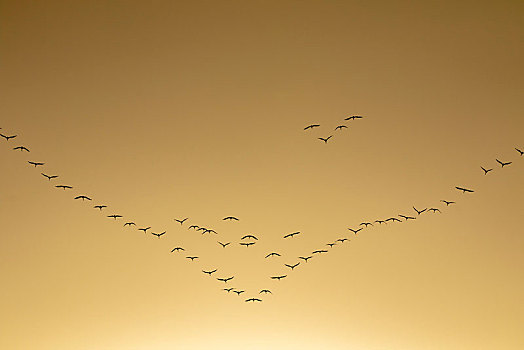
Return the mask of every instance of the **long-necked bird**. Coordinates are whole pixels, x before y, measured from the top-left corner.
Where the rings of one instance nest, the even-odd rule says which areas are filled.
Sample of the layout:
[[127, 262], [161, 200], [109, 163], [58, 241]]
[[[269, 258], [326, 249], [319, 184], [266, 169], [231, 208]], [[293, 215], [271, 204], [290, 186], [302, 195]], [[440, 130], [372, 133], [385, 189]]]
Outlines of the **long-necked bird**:
[[474, 191], [470, 189], [465, 188], [456, 186], [455, 188], [458, 190], [462, 191], [463, 193], [470, 192], [468, 193], [473, 193]]
[[0, 133], [0, 136], [6, 139], [6, 141], [10, 141], [9, 140], [14, 138], [18, 136], [16, 135], [10, 135], [12, 136], [5, 135]]
[[519, 156], [523, 156], [524, 155], [524, 151], [520, 150], [519, 148], [515, 148], [515, 150], [521, 155]]
[[93, 200], [87, 196], [83, 195], [78, 195], [80, 196], [77, 196], [73, 199], [81, 199], [82, 201], [87, 200]]
[[23, 152], [23, 151], [30, 152], [30, 150], [24, 146], [16, 146], [18, 147], [14, 147], [13, 150], [19, 150]]
[[272, 276], [269, 278], [274, 279], [280, 280], [288, 276], [286, 275], [280, 275], [278, 276]]
[[453, 201], [441, 200], [442, 203], [443, 201], [446, 205], [447, 206], [452, 205], [450, 204], [454, 204], [457, 203]]
[[426, 208], [425, 208], [421, 210], [415, 209], [417, 208], [413, 206], [413, 208], [417, 213], [417, 215], [419, 215], [423, 213], [428, 209]]
[[346, 120], [352, 120], [361, 119], [364, 117], [362, 116], [354, 115], [355, 116], [351, 116], [344, 119]]
[[489, 174], [487, 173], [493, 170], [493, 168], [487, 169], [481, 166], [481, 168], [484, 172], [485, 175]]
[[314, 254], [326, 253], [329, 251], [325, 250], [316, 250], [311, 253]]
[[502, 169], [504, 166], [512, 164], [512, 162], [503, 162], [497, 159], [495, 160], [501, 165]]
[[312, 129], [316, 127], [318, 127], [321, 125], [317, 124], [312, 124], [307, 126], [303, 129], [305, 130]]
[[50, 181], [51, 179], [58, 178], [58, 175], [48, 175], [44, 173], [41, 173], [41, 175], [42, 175], [48, 179]]
[[294, 237], [296, 235], [300, 234], [300, 231], [296, 231], [298, 232], [294, 232], [286, 235], [282, 238], [287, 238]]
[[336, 130], [340, 130], [344, 128], [349, 128], [345, 125], [339, 125], [335, 128], [335, 132]]

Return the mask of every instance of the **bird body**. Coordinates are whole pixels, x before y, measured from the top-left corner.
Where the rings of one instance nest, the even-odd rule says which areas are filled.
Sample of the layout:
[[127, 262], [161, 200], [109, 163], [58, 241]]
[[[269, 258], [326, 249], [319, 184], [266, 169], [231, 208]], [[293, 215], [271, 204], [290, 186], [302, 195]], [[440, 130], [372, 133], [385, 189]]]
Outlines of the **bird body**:
[[118, 218], [122, 218], [122, 216], [118, 214], [111, 214], [113, 215], [109, 215], [106, 217], [113, 218], [116, 220]]
[[197, 256], [187, 256], [186, 258], [191, 260], [192, 261], [196, 260], [194, 259], [198, 259], [198, 257]]
[[232, 220], [239, 221], [239, 219], [233, 216], [228, 216], [224, 218], [223, 219], [223, 220], [227, 220], [232, 221]]
[[259, 239], [255, 236], [250, 234], [248, 235], [246, 235], [241, 238], [242, 240], [247, 239], [253, 239], [257, 240]]
[[45, 163], [40, 162], [28, 161], [28, 163], [35, 166], [35, 168], [38, 166], [43, 166]]
[[328, 136], [330, 137], [324, 138], [320, 137], [317, 139], [324, 141], [327, 145], [327, 143], [329, 140], [330, 139], [334, 136], [332, 135]]
[[81, 195], [74, 198], [75, 199], [82, 199], [82, 201], [87, 200], [92, 200], [92, 199], [84, 195]]
[[218, 278], [216, 279], [225, 283], [229, 282], [228, 281], [233, 279], [235, 277], [233, 276], [226, 278]]
[[228, 244], [229, 246], [230, 242], [224, 243], [223, 243], [219, 241], [218, 242], [224, 249]]
[[248, 298], [250, 299], [246, 299], [245, 302], [251, 302], [249, 301], [253, 302], [258, 301], [256, 302], [260, 302], [263, 300], [256, 298]]
[[354, 115], [355, 116], [351, 116], [344, 119], [347, 120], [351, 120], [362, 119], [363, 117], [364, 116], [360, 116]]
[[286, 275], [280, 275], [278, 276], [273, 276], [269, 278], [274, 279], [280, 280], [288, 276]]
[[158, 233], [151, 232], [151, 234], [158, 237], [159, 239], [162, 235], [166, 234], [166, 231], [162, 231], [164, 232]]
[[145, 228], [141, 228], [137, 229], [140, 230], [144, 232], [144, 233], [148, 232], [146, 231], [152, 228], [151, 227], [147, 227]]
[[202, 270], [202, 272], [211, 276], [211, 274], [212, 274], [218, 270], [216, 269], [208, 271]]
[[0, 136], [6, 139], [6, 141], [8, 141], [13, 138], [17, 137], [17, 135], [13, 135], [11, 136], [5, 135], [0, 133]]
[[300, 234], [300, 231], [296, 231], [298, 232], [294, 232], [286, 235], [282, 238], [287, 238], [294, 237], [296, 235]]
[[301, 262], [297, 262], [297, 263], [293, 265], [285, 264], [283, 264], [287, 267], [291, 268], [291, 270], [295, 270], [293, 269], [296, 268], [300, 263]]
[[255, 244], [255, 242], [241, 242], [238, 244], [248, 247]]
[[178, 219], [173, 219], [178, 222], [182, 225], [188, 218], [186, 216], [186, 218], [182, 220]]
[[443, 201], [446, 205], [447, 206], [452, 205], [450, 204], [455, 204], [456, 202], [444, 200], [441, 200], [442, 203]]
[[24, 146], [16, 146], [18, 147], [14, 147], [13, 150], [18, 150], [23, 151], [30, 152], [30, 150]]
[[493, 170], [493, 168], [487, 169], [481, 166], [481, 168], [484, 172], [485, 175], [489, 174], [487, 173]]
[[512, 162], [503, 162], [497, 159], [495, 160], [501, 165], [502, 169], [504, 166], [512, 164]]
[[54, 187], [59, 188], [60, 188], [64, 190], [68, 189], [72, 189], [74, 187], [67, 185], [57, 185]]
[[312, 124], [307, 126], [303, 129], [305, 130], [312, 129], [316, 127], [318, 127], [321, 125], [317, 124]]
[[358, 228], [360, 229], [355, 230], [351, 228], [348, 228], [348, 230], [352, 231], [355, 235], [360, 231], [364, 228]]
[[470, 189], [465, 188], [456, 186], [455, 188], [458, 190], [462, 191], [463, 193], [470, 192], [468, 193], [473, 193], [474, 191]]
[[301, 259], [305, 261], [307, 263], [310, 258], [312, 258], [312, 256], [302, 257], [302, 256], [298, 258]]
[[311, 253], [314, 254], [326, 253], [329, 251], [325, 250], [316, 250]]
[[172, 249], [171, 252], [180, 251], [184, 251], [185, 249], [181, 247], [176, 247]]
[[275, 252], [272, 252], [265, 256], [265, 258], [267, 258], [273, 256], [281, 256], [280, 254]]
[[48, 175], [44, 173], [41, 173], [41, 175], [42, 175], [48, 179], [49, 180], [53, 179], [58, 177], [58, 175]]

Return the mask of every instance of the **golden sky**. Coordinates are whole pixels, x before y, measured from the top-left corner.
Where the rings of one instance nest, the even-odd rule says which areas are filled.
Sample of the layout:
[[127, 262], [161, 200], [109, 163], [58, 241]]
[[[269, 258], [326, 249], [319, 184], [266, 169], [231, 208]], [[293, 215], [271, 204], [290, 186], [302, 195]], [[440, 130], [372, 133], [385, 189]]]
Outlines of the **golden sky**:
[[[0, 277], [0, 349], [77, 350], [253, 349], [416, 350], [523, 349], [524, 237], [522, 228], [524, 160], [514, 148], [524, 149], [523, 86], [523, 2], [513, 1], [56, 1], [0, 1], [0, 134], [18, 136], [8, 141], [0, 138]], [[355, 235], [347, 229], [400, 214], [418, 217], [408, 222], [372, 225]], [[250, 233], [258, 237], [255, 246], [240, 247], [241, 237]], [[306, 262], [299, 260], [318, 248], [330, 251]], [[190, 224], [213, 228], [217, 234], [188, 230]], [[413, 208], [439, 208], [441, 212], [416, 214]], [[227, 286], [246, 291], [241, 296], [221, 290]], [[332, 248], [325, 245], [341, 238], [351, 239]], [[473, 189], [474, 193], [460, 194], [455, 185]], [[88, 195], [93, 201], [73, 200], [77, 195]], [[501, 169], [495, 159], [514, 163]], [[74, 186], [71, 191], [54, 188], [61, 184]], [[221, 220], [228, 215], [240, 218], [239, 222]], [[344, 121], [350, 115], [363, 115], [363, 119]], [[135, 221], [138, 227], [122, 227], [126, 221]], [[282, 236], [297, 231], [302, 233], [287, 240]], [[236, 276], [226, 284], [215, 278]], [[308, 124], [320, 124], [319, 128], [303, 131]], [[282, 257], [263, 258], [273, 250]], [[30, 153], [11, 149], [22, 144]], [[99, 203], [109, 206], [100, 211], [92, 207]], [[46, 163], [35, 169], [27, 161]], [[60, 176], [48, 181], [40, 173]], [[112, 213], [124, 216], [117, 220], [106, 217]], [[243, 301], [253, 297], [262, 299], [261, 303]], [[326, 144], [317, 138], [334, 135]], [[157, 239], [149, 231], [167, 233]], [[269, 277], [287, 274], [280, 282]], [[211, 277], [201, 271], [218, 269]], [[285, 266], [302, 262], [294, 271]], [[447, 208], [442, 199], [457, 202]], [[170, 253], [178, 245], [187, 251]], [[173, 220], [188, 217], [182, 226]], [[146, 234], [136, 228], [152, 226]], [[223, 249], [216, 241], [232, 243]], [[193, 263], [184, 256], [200, 256]], [[495, 169], [485, 175], [480, 167]]]

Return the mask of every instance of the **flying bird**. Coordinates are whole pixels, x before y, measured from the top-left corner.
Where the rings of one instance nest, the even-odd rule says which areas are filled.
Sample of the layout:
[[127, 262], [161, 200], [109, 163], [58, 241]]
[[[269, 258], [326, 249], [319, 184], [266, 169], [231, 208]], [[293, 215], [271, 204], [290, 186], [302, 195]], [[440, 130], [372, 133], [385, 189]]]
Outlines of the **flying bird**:
[[275, 252], [272, 252], [265, 256], [265, 258], [267, 258], [273, 256], [281, 256], [280, 254]]
[[468, 189], [461, 187], [456, 186], [455, 188], [458, 190], [463, 191], [463, 193], [470, 192], [468, 193], [473, 193], [474, 191], [470, 189]]
[[293, 269], [295, 268], [301, 263], [299, 262], [298, 262], [294, 265], [284, 264], [285, 266], [291, 268], [291, 270], [295, 270]]
[[342, 243], [345, 243], [343, 242], [348, 241], [348, 239], [346, 238], [341, 238], [336, 240]]
[[403, 218], [407, 221], [411, 219], [412, 220], [416, 219], [416, 218], [411, 216], [407, 216], [399, 214], [398, 216], [402, 217]]
[[166, 231], [162, 231], [164, 232], [158, 233], [151, 232], [151, 234], [158, 237], [159, 238], [166, 233]]
[[233, 287], [229, 288], [223, 288], [223, 290], [229, 293], [230, 292], [235, 288]]
[[329, 251], [325, 250], [316, 250], [311, 253], [314, 254], [326, 253]]
[[92, 199], [84, 195], [81, 195], [74, 198], [75, 199], [82, 199], [82, 201], [87, 200], [92, 200]]
[[249, 245], [253, 245], [256, 243], [254, 242], [241, 242], [238, 244], [243, 245], [247, 247], [251, 246]]
[[186, 218], [182, 220], [178, 219], [173, 219], [178, 222], [182, 225], [188, 218], [186, 216]]
[[46, 163], [38, 162], [28, 161], [28, 163], [35, 166], [35, 168], [38, 166], [42, 166]]
[[118, 218], [122, 218], [122, 216], [117, 214], [111, 214], [113, 215], [109, 215], [106, 217], [113, 218], [116, 220]]
[[307, 256], [309, 257], [299, 257], [299, 259], [301, 259], [305, 261], [307, 264], [307, 261], [311, 258], [313, 257], [311, 256]]
[[132, 225], [136, 226], [137, 225], [133, 222], [127, 222], [122, 226], [126, 227], [124, 226], [132, 226]]
[[327, 144], [328, 141], [330, 141], [328, 140], [334, 136], [332, 135], [328, 136], [330, 137], [324, 138], [319, 137], [318, 139], [323, 141]]
[[171, 252], [180, 251], [184, 251], [185, 249], [181, 247], [176, 247], [172, 249]]
[[455, 204], [456, 202], [451, 201], [441, 200], [441, 202], [443, 202], [447, 205], [445, 206], [449, 206], [451, 204]]
[[355, 235], [360, 231], [364, 228], [358, 228], [360, 229], [355, 230], [351, 228], [348, 228], [348, 230], [352, 231]]
[[272, 292], [271, 291], [267, 289], [264, 289], [260, 291], [259, 294], [264, 293], [265, 294], [269, 293], [272, 294]]
[[18, 150], [23, 151], [30, 152], [30, 150], [24, 146], [16, 146], [18, 147], [14, 147], [13, 150]]
[[242, 240], [247, 239], [253, 239], [258, 240], [258, 238], [253, 235], [249, 234], [250, 235], [246, 235], [241, 238]]
[[428, 211], [430, 211], [434, 213], [437, 212], [441, 213], [440, 209], [436, 208], [429, 208]]
[[192, 225], [188, 227], [188, 230], [193, 229], [197, 229], [200, 227], [196, 225]]
[[8, 136], [3, 134], [0, 134], [0, 136], [6, 139], [6, 141], [8, 141], [13, 138], [17, 137], [17, 135]]
[[495, 160], [501, 165], [502, 169], [504, 166], [512, 164], [512, 162], [503, 162], [497, 159]]
[[211, 274], [212, 274], [218, 270], [216, 269], [209, 271], [202, 270], [202, 272], [211, 276]]
[[521, 155], [519, 156], [523, 156], [524, 155], [524, 151], [521, 150], [517, 148], [514, 149]]
[[417, 212], [417, 215], [421, 215], [420, 214], [425, 212], [427, 209], [428, 208], [422, 209], [424, 210], [420, 210], [416, 209], [413, 205], [413, 209]]
[[391, 217], [385, 220], [386, 222], [388, 221], [392, 221], [403, 222], [397, 218], [393, 217]]
[[198, 257], [196, 256], [189, 256], [185, 257], [192, 260], [190, 261], [194, 261], [194, 259], [198, 259]]
[[273, 276], [269, 278], [274, 279], [280, 280], [288, 276], [286, 275], [281, 275], [279, 276]]
[[219, 241], [217, 242], [224, 248], [232, 242], [223, 243]]
[[485, 175], [487, 175], [487, 173], [493, 170], [493, 168], [487, 169], [481, 166], [481, 168], [484, 172]]
[[335, 132], [336, 130], [340, 130], [344, 128], [349, 128], [345, 125], [339, 125], [335, 128]]
[[107, 205], [95, 205], [94, 208], [96, 208], [100, 210], [101, 211], [102, 209], [107, 207]]
[[241, 293], [246, 292], [243, 290], [233, 290], [233, 292], [237, 294], [239, 297]]
[[383, 220], [375, 220], [375, 223], [378, 223], [381, 224], [386, 222]]
[[148, 227], [144, 228], [138, 228], [138, 230], [140, 230], [144, 232], [144, 233], [148, 232], [146, 231], [152, 228], [151, 227]]
[[311, 124], [304, 128], [304, 130], [312, 129], [316, 127], [318, 127], [321, 125], [317, 124]]
[[57, 188], [61, 188], [65, 190], [66, 189], [71, 189], [74, 187], [67, 185], [58, 185], [54, 186]]
[[360, 226], [364, 225], [366, 228], [370, 225], [372, 226], [373, 224], [369, 222], [363, 222], [358, 226]]
[[48, 179], [49, 180], [53, 179], [58, 177], [58, 175], [48, 175], [44, 173], [41, 173], [41, 175], [42, 175]]
[[239, 221], [239, 219], [233, 216], [228, 216], [224, 218], [223, 219], [223, 220], [227, 220], [231, 221], [234, 220]]
[[329, 243], [325, 244], [327, 245], [331, 248], [335, 245], [337, 244], [335, 243]]
[[228, 281], [233, 279], [235, 277], [233, 276], [226, 278], [218, 278], [216, 279], [225, 283], [229, 282]]
[[217, 234], [217, 232], [215, 230], [211, 229], [207, 229], [203, 230], [202, 234], [209, 233], [207, 232]]
[[364, 117], [362, 116], [360, 116], [354, 115], [355, 116], [351, 116], [344, 119], [346, 120], [350, 120], [361, 119]]
[[250, 299], [246, 299], [245, 302], [253, 302], [257, 301], [258, 302], [262, 302], [262, 300], [257, 298], [248, 298]]
[[295, 232], [285, 235], [283, 238], [295, 237], [293, 236], [300, 234], [300, 231], [296, 232]]

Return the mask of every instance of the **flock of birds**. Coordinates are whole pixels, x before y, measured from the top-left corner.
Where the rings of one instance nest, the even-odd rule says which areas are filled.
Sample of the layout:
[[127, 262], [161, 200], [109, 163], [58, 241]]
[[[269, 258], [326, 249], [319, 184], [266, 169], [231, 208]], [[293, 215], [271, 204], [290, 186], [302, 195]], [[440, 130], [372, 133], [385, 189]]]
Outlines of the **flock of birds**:
[[[441, 199], [433, 205], [423, 208], [412, 207], [413, 212], [393, 215], [383, 218], [378, 218], [361, 222], [347, 229], [356, 236], [364, 230], [377, 225], [386, 225], [390, 223], [400, 223], [415, 220], [424, 215], [440, 213], [446, 208], [456, 203], [454, 200]], [[296, 257], [296, 261], [292, 264], [286, 263], [281, 265], [288, 270], [284, 273], [280, 273], [268, 276], [272, 280], [280, 281], [285, 278], [293, 271], [303, 263], [307, 263], [316, 256], [327, 253], [335, 246], [350, 241], [349, 237], [340, 237], [324, 246]], [[133, 227], [146, 234], [151, 234], [159, 239], [166, 234], [167, 230], [153, 232], [151, 226], [146, 225], [138, 227], [134, 220], [123, 220], [124, 216], [117, 213], [108, 213], [107, 218], [120, 221], [127, 228]], [[199, 232], [203, 235], [208, 234], [219, 235], [215, 229], [190, 223], [189, 217], [172, 219], [182, 227]], [[201, 270], [204, 274], [215, 277], [217, 281], [225, 284], [234, 279], [236, 275], [219, 276], [219, 268]], [[238, 244], [247, 248], [256, 244], [260, 238], [252, 234], [246, 234], [240, 238]], [[261, 295], [273, 294], [270, 289], [265, 288], [259, 290], [256, 296], [247, 297], [244, 302], [262, 302]], [[239, 296], [247, 290], [233, 287], [226, 287], [221, 289], [228, 293], [234, 293]], [[283, 256], [279, 251], [271, 251], [264, 254], [264, 259], [277, 259]], [[301, 235], [300, 231], [283, 234], [282, 239], [289, 240]], [[110, 208], [105, 204], [96, 204], [92, 208], [105, 213]], [[187, 250], [181, 246], [176, 246], [169, 251], [174, 254], [183, 254]], [[52, 175], [42, 172], [40, 174], [50, 182], [59, 179], [59, 175]], [[83, 194], [73, 196], [74, 200], [93, 201], [90, 196]], [[31, 153], [27, 146], [19, 145], [11, 148], [16, 151]], [[455, 186], [456, 190], [464, 193], [474, 193], [473, 189], [461, 186]], [[45, 166], [44, 162], [28, 160], [28, 164], [36, 168]], [[495, 159], [501, 169], [511, 165], [513, 161], [503, 161]], [[72, 190], [74, 186], [63, 184], [56, 184], [55, 188], [63, 190]], [[221, 220], [227, 222], [239, 222], [239, 218], [235, 216], [226, 216]], [[0, 136], [10, 143], [18, 135], [7, 135], [2, 132]], [[218, 244], [225, 249], [231, 246], [232, 241], [224, 242], [217, 240]], [[485, 176], [495, 169], [493, 168], [480, 167]], [[185, 258], [194, 262], [200, 256], [188, 254]], [[363, 118], [362, 116], [351, 116], [344, 120], [355, 120]], [[319, 126], [319, 124], [312, 124], [303, 129], [308, 130]], [[515, 147], [520, 157], [524, 157], [524, 151]], [[334, 135], [324, 138], [318, 138], [326, 143]], [[340, 130], [348, 127], [344, 125], [339, 125], [334, 130]]]
[[[365, 117], [358, 115], [355, 115], [344, 118], [344, 121], [349, 121], [362, 119]], [[318, 140], [322, 140], [326, 145], [330, 139], [334, 137], [333, 133], [331, 135], [324, 137], [318, 137]], [[304, 128], [305, 131], [314, 129], [320, 127], [320, 124], [310, 124]], [[346, 124], [340, 124], [335, 127], [334, 132], [338, 131], [349, 128]]]

